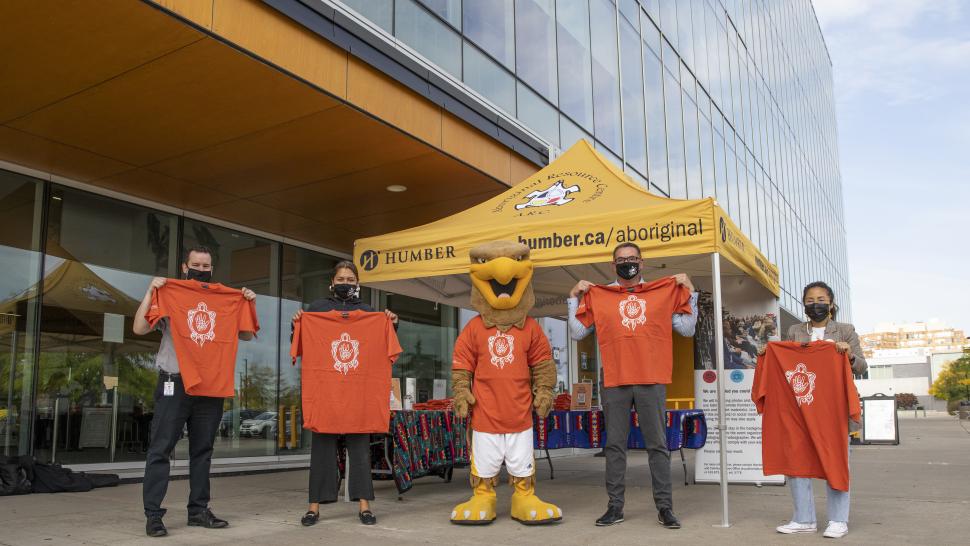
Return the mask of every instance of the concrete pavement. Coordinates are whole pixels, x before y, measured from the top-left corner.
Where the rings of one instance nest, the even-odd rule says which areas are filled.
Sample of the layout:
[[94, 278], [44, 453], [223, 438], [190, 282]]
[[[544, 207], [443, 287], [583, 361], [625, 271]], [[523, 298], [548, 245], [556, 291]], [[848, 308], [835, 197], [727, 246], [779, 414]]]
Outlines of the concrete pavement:
[[[773, 530], [791, 515], [791, 502], [787, 487], [731, 486], [731, 528], [713, 528], [720, 520], [719, 489], [713, 485], [683, 485], [683, 472], [676, 456], [673, 468], [675, 509], [685, 528], [672, 532], [656, 524], [644, 452], [630, 455], [625, 523], [609, 528], [596, 528], [592, 522], [605, 511], [606, 497], [603, 481], [603, 459], [586, 456], [555, 460], [557, 479], [550, 481], [544, 461], [539, 463], [539, 495], [562, 506], [565, 520], [556, 526], [529, 528], [508, 519], [510, 488], [504, 484], [499, 489], [499, 521], [479, 528], [456, 527], [447, 521], [453, 505], [468, 497], [467, 470], [457, 471], [450, 485], [437, 478], [423, 478], [399, 501], [392, 482], [376, 482], [378, 499], [372, 504], [380, 523], [366, 528], [357, 522], [355, 504], [339, 503], [322, 507], [320, 524], [304, 529], [298, 521], [305, 510], [307, 470], [213, 478], [213, 511], [231, 522], [229, 529], [213, 530], [186, 527], [184, 510], [188, 481], [173, 481], [167, 497], [169, 537], [153, 540], [144, 535], [140, 483], [76, 494], [34, 495], [0, 498], [0, 544], [352, 544], [356, 546], [375, 544], [587, 544], [694, 543], [810, 544], [824, 541], [821, 535], [781, 536]], [[900, 415], [901, 446], [853, 446], [851, 532], [841, 542], [855, 544], [970, 544], [970, 424], [945, 415], [914, 419], [910, 413]], [[816, 481], [816, 496], [820, 527], [824, 527], [824, 485]]]

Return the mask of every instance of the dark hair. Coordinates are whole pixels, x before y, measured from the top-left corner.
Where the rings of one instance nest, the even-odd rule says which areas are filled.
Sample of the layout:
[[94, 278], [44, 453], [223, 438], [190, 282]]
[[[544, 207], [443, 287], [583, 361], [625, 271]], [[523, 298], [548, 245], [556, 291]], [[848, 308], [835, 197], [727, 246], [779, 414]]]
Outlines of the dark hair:
[[202, 245], [197, 245], [189, 248], [184, 252], [183, 263], [187, 264], [190, 254], [194, 252], [197, 253], [208, 254], [212, 259], [213, 255], [211, 250], [207, 247]]
[[803, 296], [802, 301], [804, 302], [809, 290], [815, 288], [819, 288], [823, 289], [827, 292], [831, 302], [830, 307], [830, 315], [832, 320], [835, 320], [837, 314], [840, 308], [835, 303], [835, 298], [833, 289], [826, 283], [821, 281], [817, 281], [806, 285], [803, 291]]
[[619, 244], [614, 248], [613, 253], [613, 257], [615, 260], [617, 251], [623, 248], [632, 248], [636, 250], [638, 256], [641, 256], [641, 250], [639, 246], [634, 243], [630, 242], [624, 242]]
[[334, 267], [330, 276], [332, 282], [340, 269], [348, 269], [352, 271], [354, 275], [359, 281], [359, 277], [358, 270], [356, 266], [352, 261], [346, 260], [342, 260], [337, 263]]

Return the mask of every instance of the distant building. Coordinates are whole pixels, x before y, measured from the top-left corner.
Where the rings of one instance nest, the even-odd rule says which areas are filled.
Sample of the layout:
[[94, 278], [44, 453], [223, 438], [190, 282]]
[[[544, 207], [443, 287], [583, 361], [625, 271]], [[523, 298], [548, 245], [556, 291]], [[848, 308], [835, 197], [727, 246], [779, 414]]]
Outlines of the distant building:
[[874, 332], [860, 335], [860, 339], [867, 358], [873, 356], [875, 350], [886, 350], [928, 348], [933, 353], [961, 352], [964, 347], [968, 345], [968, 340], [963, 330], [951, 328], [941, 321], [932, 320], [927, 322], [918, 322], [901, 324], [891, 323], [878, 324]]
[[929, 389], [945, 365], [963, 356], [963, 351], [937, 352], [935, 347], [915, 347], [900, 349], [875, 349], [867, 352], [868, 369], [862, 380], [857, 378], [856, 383], [860, 396], [869, 396], [875, 394], [895, 395], [901, 393], [910, 393], [916, 395], [921, 405], [928, 409], [944, 410], [946, 406], [945, 401], [934, 399], [929, 393]]

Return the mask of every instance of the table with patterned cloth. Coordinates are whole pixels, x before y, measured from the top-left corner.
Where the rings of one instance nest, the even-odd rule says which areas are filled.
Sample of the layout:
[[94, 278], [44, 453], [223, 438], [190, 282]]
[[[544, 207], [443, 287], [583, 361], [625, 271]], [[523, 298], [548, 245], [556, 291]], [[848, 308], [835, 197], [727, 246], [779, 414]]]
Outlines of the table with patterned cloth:
[[434, 475], [449, 480], [454, 467], [469, 464], [467, 437], [467, 419], [458, 418], [453, 412], [436, 410], [406, 410], [391, 412], [389, 434], [380, 442], [376, 442], [372, 454], [372, 470], [376, 478], [393, 479], [400, 495], [412, 488], [414, 480], [425, 476]]

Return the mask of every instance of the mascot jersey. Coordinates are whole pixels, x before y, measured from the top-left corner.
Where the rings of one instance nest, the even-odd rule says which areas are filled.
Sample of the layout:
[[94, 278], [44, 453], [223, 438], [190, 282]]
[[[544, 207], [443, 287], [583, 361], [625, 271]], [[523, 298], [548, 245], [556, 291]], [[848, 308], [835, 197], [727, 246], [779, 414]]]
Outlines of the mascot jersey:
[[344, 434], [359, 433], [387, 433], [390, 420], [391, 366], [402, 350], [392, 323], [384, 312], [347, 311], [305, 312], [295, 321], [291, 349], [293, 361], [302, 355], [302, 406], [304, 427], [318, 433]]
[[504, 333], [495, 327], [487, 328], [480, 316], [471, 320], [462, 331], [455, 344], [452, 369], [470, 371], [475, 375], [472, 393], [477, 401], [472, 410], [471, 423], [473, 431], [497, 434], [517, 433], [532, 429], [532, 397], [530, 368], [536, 364], [552, 358], [550, 345], [537, 321], [528, 316], [521, 329], [514, 326]]
[[818, 341], [805, 346], [794, 342], [770, 342], [764, 355], [759, 357], [752, 388], [751, 396], [759, 413], [763, 413], [762, 437], [763, 467], [765, 475], [783, 474], [788, 476], [826, 479], [834, 490], [849, 491], [848, 440], [848, 424], [846, 416], [859, 423], [861, 411], [860, 403], [847, 355], [838, 353], [833, 342]]
[[215, 283], [202, 283], [197, 281], [169, 279], [164, 285], [153, 292], [149, 309], [144, 317], [153, 328], [163, 317], [169, 317], [172, 340], [186, 393], [193, 396], [230, 397], [234, 394], [234, 372], [239, 332], [257, 332], [259, 328], [255, 303], [244, 298], [241, 291]]
[[669, 384], [672, 380], [673, 345], [671, 319], [672, 314], [691, 314], [690, 291], [670, 277], [647, 283], [641, 283], [629, 290], [619, 286], [594, 286], [586, 293], [577, 310], [576, 318], [587, 327], [595, 325], [597, 338], [603, 361], [604, 387], [612, 387], [626, 385]]

